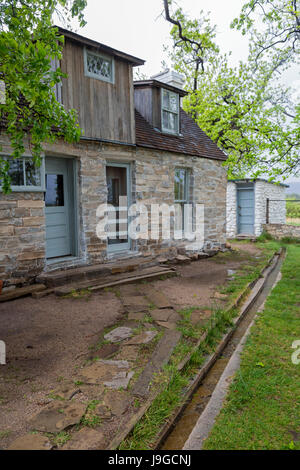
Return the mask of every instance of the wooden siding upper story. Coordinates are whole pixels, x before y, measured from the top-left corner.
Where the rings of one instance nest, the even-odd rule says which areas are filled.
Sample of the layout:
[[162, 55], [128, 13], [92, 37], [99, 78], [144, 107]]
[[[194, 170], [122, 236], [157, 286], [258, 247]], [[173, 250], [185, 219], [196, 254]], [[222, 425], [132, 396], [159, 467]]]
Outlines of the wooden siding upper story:
[[107, 51], [103, 52], [100, 44], [86, 44], [65, 36], [65, 42], [61, 64], [62, 71], [67, 74], [69, 78], [63, 79], [61, 95], [62, 102], [66, 109], [75, 108], [78, 112], [79, 124], [84, 132], [84, 137], [134, 144], [135, 140], [135, 124], [133, 78], [132, 64], [128, 59], [112, 54], [114, 62], [114, 84], [94, 78], [85, 75], [84, 58], [84, 49], [108, 55]]

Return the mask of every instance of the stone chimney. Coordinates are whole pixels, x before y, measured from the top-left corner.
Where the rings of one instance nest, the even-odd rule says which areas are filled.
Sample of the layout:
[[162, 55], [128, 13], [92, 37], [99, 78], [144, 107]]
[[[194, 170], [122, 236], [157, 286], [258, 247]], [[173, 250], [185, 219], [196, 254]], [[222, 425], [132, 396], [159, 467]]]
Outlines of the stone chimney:
[[175, 87], [181, 89], [183, 89], [184, 85], [184, 77], [180, 74], [174, 71], [175, 70], [166, 69], [166, 70], [158, 74], [154, 75], [150, 77], [151, 79], [159, 81]]

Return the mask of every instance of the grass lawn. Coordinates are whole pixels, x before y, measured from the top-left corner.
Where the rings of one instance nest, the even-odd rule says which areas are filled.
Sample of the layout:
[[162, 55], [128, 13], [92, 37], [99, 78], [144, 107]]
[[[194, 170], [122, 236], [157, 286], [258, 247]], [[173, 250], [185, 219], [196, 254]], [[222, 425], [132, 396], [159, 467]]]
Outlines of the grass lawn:
[[292, 364], [291, 354], [296, 351], [291, 347], [293, 342], [300, 339], [300, 245], [288, 245], [286, 259], [282, 268], [282, 279], [273, 290], [266, 303], [264, 311], [260, 314], [251, 332], [242, 355], [241, 366], [231, 386], [227, 400], [219, 415], [210, 435], [204, 445], [204, 449], [225, 450], [300, 449], [300, 364]]

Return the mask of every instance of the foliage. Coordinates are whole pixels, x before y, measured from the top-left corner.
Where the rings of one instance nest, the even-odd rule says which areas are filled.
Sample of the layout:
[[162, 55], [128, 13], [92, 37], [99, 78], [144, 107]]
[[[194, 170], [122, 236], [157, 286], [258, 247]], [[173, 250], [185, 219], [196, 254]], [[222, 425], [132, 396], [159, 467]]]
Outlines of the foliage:
[[[285, 52], [281, 54], [259, 54], [260, 43], [252, 39], [248, 59], [235, 67], [229, 66], [229, 54], [222, 55], [216, 42], [216, 27], [211, 25], [208, 16], [201, 12], [199, 18], [192, 20], [179, 8], [170, 15], [171, 1], [164, 0], [166, 17], [173, 25], [171, 32], [173, 47], [169, 54], [174, 68], [184, 76], [189, 94], [184, 101], [184, 108], [217, 145], [228, 154], [229, 177], [249, 175], [257, 177], [261, 174], [268, 174], [271, 181], [280, 175], [287, 176], [292, 173], [296, 174], [299, 170], [300, 159], [299, 154], [300, 132], [300, 106], [293, 106], [292, 90], [278, 83], [279, 74], [288, 67], [296, 56]], [[251, 30], [252, 38], [257, 33]], [[242, 23], [234, 22], [239, 28]]]
[[286, 203], [286, 215], [287, 217], [292, 219], [296, 218], [300, 218], [300, 199], [299, 202], [291, 202], [287, 200]]
[[[232, 21], [232, 27], [242, 31], [244, 35], [250, 32], [257, 52], [257, 59], [263, 55], [271, 57], [275, 55], [280, 56], [283, 61], [292, 61], [294, 56], [299, 54], [300, 32], [300, 13], [298, 0], [250, 0], [243, 5], [240, 16]], [[259, 32], [255, 27], [257, 20], [257, 14], [260, 14], [262, 28]]]
[[[13, 158], [21, 157], [25, 150], [24, 141], [28, 138], [30, 149], [36, 164], [39, 165], [43, 142], [51, 142], [60, 137], [64, 138], [67, 142], [79, 141], [81, 131], [77, 123], [77, 115], [74, 110], [66, 111], [62, 105], [56, 100], [54, 88], [65, 76], [59, 67], [53, 71], [51, 67], [51, 61], [61, 59], [63, 43], [63, 37], [58, 34], [58, 29], [53, 26], [53, 14], [58, 13], [69, 13], [70, 18], [77, 17], [81, 26], [85, 24], [83, 16], [83, 11], [87, 0], [2, 0], [0, 7], [0, 50], [1, 60], [0, 77], [4, 91], [0, 106], [0, 122], [5, 125], [5, 131], [10, 137]], [[3, 192], [10, 192], [9, 162], [0, 158], [0, 174]]]

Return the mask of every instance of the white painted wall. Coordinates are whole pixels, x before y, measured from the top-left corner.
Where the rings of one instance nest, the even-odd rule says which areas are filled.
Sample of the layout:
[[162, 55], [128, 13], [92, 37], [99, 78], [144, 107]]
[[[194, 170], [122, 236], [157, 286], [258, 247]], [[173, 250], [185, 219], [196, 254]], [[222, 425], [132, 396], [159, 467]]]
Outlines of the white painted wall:
[[237, 185], [233, 182], [228, 182], [227, 187], [227, 192], [226, 215], [226, 228], [227, 238], [234, 238], [237, 234]]
[[[277, 224], [286, 224], [286, 218], [285, 187], [281, 186], [275, 184], [262, 181], [255, 181], [254, 187], [255, 209], [254, 232], [256, 236], [259, 236], [263, 230], [262, 225], [266, 223], [266, 204], [267, 198], [270, 198], [269, 215], [269, 222]], [[227, 238], [234, 238], [237, 234], [237, 185], [233, 182], [228, 182], [227, 187], [226, 221], [226, 230]], [[276, 202], [272, 200], [278, 200]]]
[[254, 227], [256, 236], [259, 236], [263, 232], [262, 224], [266, 224], [266, 214], [267, 198], [271, 199], [270, 200], [269, 207], [269, 222], [277, 224], [286, 224], [286, 214], [285, 193], [285, 187], [270, 183], [262, 181], [255, 181], [255, 225]]

